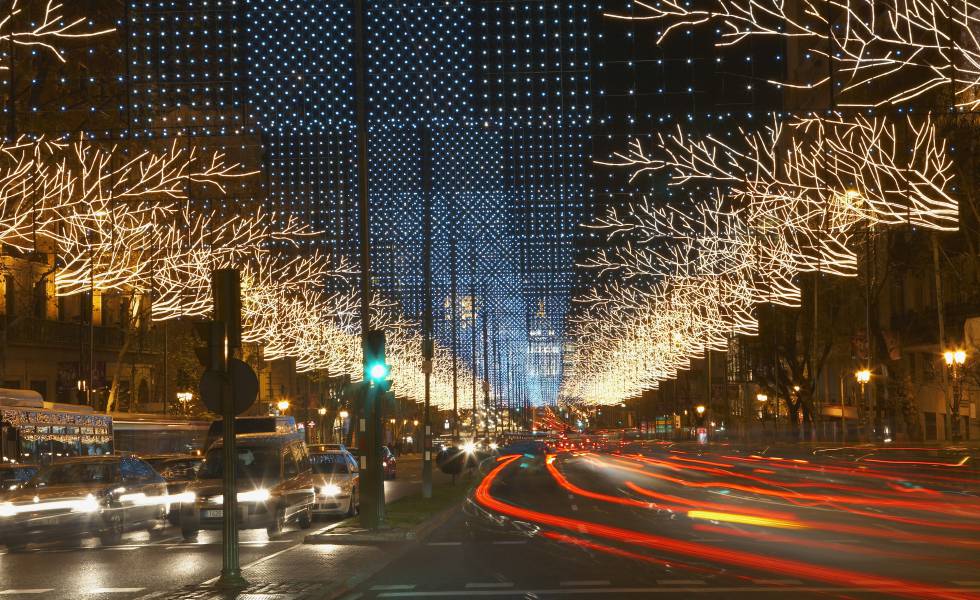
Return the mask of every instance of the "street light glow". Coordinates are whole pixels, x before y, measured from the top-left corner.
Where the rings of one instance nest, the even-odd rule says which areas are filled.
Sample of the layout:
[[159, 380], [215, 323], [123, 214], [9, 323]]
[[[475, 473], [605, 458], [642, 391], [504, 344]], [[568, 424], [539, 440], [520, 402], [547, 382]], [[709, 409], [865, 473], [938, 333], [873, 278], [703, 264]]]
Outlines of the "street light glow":
[[863, 385], [869, 383], [871, 378], [871, 371], [868, 369], [861, 369], [855, 373], [855, 377], [858, 383]]

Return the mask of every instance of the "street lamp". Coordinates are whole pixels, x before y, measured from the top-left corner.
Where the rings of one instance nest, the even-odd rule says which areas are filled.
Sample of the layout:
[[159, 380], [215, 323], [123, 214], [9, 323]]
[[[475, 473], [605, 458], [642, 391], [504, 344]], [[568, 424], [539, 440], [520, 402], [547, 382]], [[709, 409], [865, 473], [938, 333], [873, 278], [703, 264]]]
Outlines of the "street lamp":
[[349, 416], [349, 412], [346, 410], [341, 410], [339, 414], [340, 418], [343, 419], [347, 419]]
[[178, 392], [176, 395], [181, 410], [181, 414], [187, 415], [189, 405], [193, 398], [193, 392]]
[[965, 350], [961, 349], [944, 351], [944, 357], [947, 367], [951, 370], [952, 388], [952, 401], [948, 411], [950, 413], [951, 437], [954, 442], [960, 441], [961, 433], [961, 425], [960, 408], [962, 392], [962, 368], [967, 359], [967, 354]]
[[855, 374], [856, 381], [863, 386], [870, 382], [871, 376], [871, 371], [868, 369], [860, 369]]
[[290, 406], [290, 402], [284, 399], [277, 402], [277, 408], [280, 412], [280, 413], [284, 412], [288, 410]]

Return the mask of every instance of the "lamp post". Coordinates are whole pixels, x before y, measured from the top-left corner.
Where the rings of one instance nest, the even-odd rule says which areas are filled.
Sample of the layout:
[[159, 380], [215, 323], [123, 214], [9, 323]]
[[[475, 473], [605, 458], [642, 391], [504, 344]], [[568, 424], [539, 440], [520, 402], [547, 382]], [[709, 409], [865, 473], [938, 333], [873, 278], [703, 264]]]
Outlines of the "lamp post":
[[283, 399], [278, 401], [276, 406], [280, 414], [285, 413], [289, 409], [290, 405], [288, 400]]
[[[767, 394], [763, 393], [758, 393], [756, 396], [757, 403], [758, 401], [764, 410], [767, 406], [769, 398]], [[764, 424], [764, 413], [763, 415], [763, 426]]]
[[345, 432], [345, 426], [350, 413], [346, 410], [341, 410], [339, 414], [341, 420], [340, 429], [340, 434], [338, 438], [341, 443], [346, 443]]
[[[855, 379], [860, 384], [861, 390], [861, 401], [863, 410], [861, 412], [863, 415], [866, 411], [869, 404], [866, 392], [866, 388], [871, 379], [871, 370], [866, 368], [865, 369], [861, 369], [855, 372]], [[862, 425], [862, 429], [865, 429], [866, 425]], [[864, 418], [867, 418], [865, 414]]]
[[950, 414], [951, 437], [954, 442], [960, 441], [961, 435], [961, 427], [960, 406], [962, 394], [962, 368], [966, 362], [967, 358], [967, 353], [961, 349], [956, 350], [947, 350], [944, 354], [944, 359], [948, 369], [950, 368], [952, 384], [952, 401], [948, 411]]
[[326, 443], [324, 428], [324, 418], [327, 412], [327, 408], [320, 406], [317, 411], [319, 416], [319, 438], [321, 443]]

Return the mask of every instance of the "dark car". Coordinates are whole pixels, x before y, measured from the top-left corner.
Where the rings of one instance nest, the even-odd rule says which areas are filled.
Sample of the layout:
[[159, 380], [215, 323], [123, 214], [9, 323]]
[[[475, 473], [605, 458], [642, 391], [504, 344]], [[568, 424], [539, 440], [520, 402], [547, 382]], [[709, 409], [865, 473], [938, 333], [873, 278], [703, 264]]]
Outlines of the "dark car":
[[106, 545], [117, 543], [125, 531], [144, 529], [153, 530], [163, 523], [169, 500], [166, 483], [146, 462], [131, 456], [107, 456], [70, 458], [57, 461], [38, 470], [37, 474], [21, 487], [9, 493], [0, 504], [0, 542], [12, 549], [20, 549], [28, 543], [57, 537], [95, 535]]
[[180, 500], [184, 498], [184, 493], [188, 485], [197, 479], [197, 474], [204, 462], [203, 457], [192, 455], [158, 455], [141, 457], [150, 465], [166, 480], [168, 492], [176, 501], [170, 505], [168, 520], [175, 525], [179, 522], [180, 508]]
[[[302, 439], [294, 435], [266, 434], [247, 434], [236, 437], [238, 501], [239, 505], [239, 528], [244, 529], [265, 528], [270, 537], [279, 534], [289, 521], [295, 521], [304, 529], [311, 527], [315, 493], [309, 456]], [[209, 450], [197, 480], [188, 485], [184, 493], [187, 499], [181, 506], [180, 525], [185, 538], [194, 539], [200, 529], [221, 530], [223, 525], [223, 498], [222, 494], [223, 460], [223, 445], [219, 439]]]
[[381, 450], [382, 466], [385, 479], [390, 479], [392, 480], [396, 479], [396, 458], [393, 452], [386, 446], [382, 446]]
[[0, 497], [4, 491], [11, 490], [25, 483], [35, 475], [38, 470], [38, 466], [28, 464], [0, 463]]

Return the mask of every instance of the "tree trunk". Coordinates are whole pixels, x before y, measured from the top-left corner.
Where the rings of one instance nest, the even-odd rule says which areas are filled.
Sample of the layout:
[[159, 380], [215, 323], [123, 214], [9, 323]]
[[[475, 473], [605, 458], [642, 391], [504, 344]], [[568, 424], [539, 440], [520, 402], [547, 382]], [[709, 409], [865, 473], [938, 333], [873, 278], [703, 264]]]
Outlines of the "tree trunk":
[[[132, 328], [127, 327], [124, 332], [123, 344], [118, 355], [114, 370], [112, 381], [106, 404], [106, 408], [105, 412], [111, 412], [118, 402], [119, 383], [120, 373], [123, 361], [131, 344], [132, 338]], [[131, 382], [130, 397], [130, 403], [134, 402], [134, 397], [135, 391], [134, 386], [135, 382]]]

